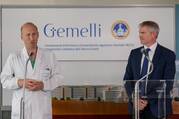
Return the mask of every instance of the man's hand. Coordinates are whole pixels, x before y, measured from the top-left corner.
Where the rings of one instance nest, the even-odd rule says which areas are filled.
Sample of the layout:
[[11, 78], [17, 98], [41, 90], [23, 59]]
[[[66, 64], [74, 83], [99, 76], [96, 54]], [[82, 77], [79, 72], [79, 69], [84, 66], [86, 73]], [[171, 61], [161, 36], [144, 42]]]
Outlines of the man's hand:
[[139, 110], [142, 110], [147, 106], [148, 102], [149, 101], [140, 99], [139, 102]]
[[[42, 90], [44, 87], [44, 85], [42, 81], [38, 81], [33, 79], [29, 79], [25, 80], [25, 88], [29, 89], [31, 91], [35, 91]], [[19, 79], [18, 82], [19, 87], [22, 88], [24, 83], [24, 80], [23, 79]]]

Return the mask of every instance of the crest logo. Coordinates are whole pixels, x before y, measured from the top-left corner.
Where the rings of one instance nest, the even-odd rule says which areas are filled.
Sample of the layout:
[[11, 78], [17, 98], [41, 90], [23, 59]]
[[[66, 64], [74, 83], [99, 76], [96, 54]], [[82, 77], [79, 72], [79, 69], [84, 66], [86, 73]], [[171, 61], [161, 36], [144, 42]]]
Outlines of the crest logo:
[[129, 34], [130, 29], [129, 28], [129, 24], [128, 26], [127, 22], [120, 20], [118, 21], [117, 21], [114, 23], [113, 24], [111, 30], [112, 34], [115, 39], [117, 39], [121, 40], [127, 38]]

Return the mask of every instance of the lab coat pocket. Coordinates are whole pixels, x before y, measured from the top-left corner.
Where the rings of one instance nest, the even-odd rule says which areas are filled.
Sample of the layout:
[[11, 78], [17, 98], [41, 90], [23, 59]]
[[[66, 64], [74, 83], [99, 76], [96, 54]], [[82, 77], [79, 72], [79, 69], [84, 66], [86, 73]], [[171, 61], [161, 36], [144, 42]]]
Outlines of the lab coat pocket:
[[41, 97], [41, 105], [43, 105], [43, 109], [41, 109], [42, 113], [41, 111], [42, 115], [43, 118], [41, 119], [51, 119], [52, 115], [52, 111], [51, 106], [52, 105], [51, 102], [51, 93], [49, 92], [45, 92], [47, 93], [43, 93]]
[[41, 69], [40, 73], [41, 71], [41, 79], [46, 81], [47, 80], [50, 78], [51, 73], [51, 69], [48, 67], [43, 67], [45, 68]]
[[12, 113], [11, 111], [12, 115], [11, 114], [12, 118], [15, 118], [13, 119], [18, 118], [19, 118], [20, 114], [20, 110], [22, 110], [21, 106], [20, 105], [21, 99], [19, 98], [15, 98], [17, 99], [13, 98], [12, 101]]

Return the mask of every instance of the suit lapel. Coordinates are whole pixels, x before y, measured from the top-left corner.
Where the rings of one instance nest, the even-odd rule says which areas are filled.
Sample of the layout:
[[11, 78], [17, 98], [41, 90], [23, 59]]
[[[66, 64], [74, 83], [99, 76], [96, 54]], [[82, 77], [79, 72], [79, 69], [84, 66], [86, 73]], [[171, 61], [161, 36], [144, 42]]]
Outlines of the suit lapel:
[[[156, 66], [159, 64], [160, 64], [159, 61], [161, 53], [161, 48], [159, 44], [157, 44], [157, 46], [152, 60], [154, 66], [153, 72], [154, 72], [156, 68], [154, 67]], [[150, 76], [149, 74], [149, 80], [151, 78], [153, 73], [152, 72]]]
[[152, 61], [155, 67], [157, 64], [159, 64], [159, 59], [161, 52], [160, 45], [158, 44], [153, 58]]

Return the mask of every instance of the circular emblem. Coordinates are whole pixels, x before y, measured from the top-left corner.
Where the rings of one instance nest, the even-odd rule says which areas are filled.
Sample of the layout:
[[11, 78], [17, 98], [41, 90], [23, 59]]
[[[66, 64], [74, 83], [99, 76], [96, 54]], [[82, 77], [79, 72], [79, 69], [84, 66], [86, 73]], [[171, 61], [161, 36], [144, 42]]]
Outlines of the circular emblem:
[[123, 39], [127, 38], [127, 37], [129, 34], [129, 26], [125, 21], [119, 20], [120, 21], [116, 21], [115, 24], [114, 22], [111, 29], [113, 37], [120, 40]]

